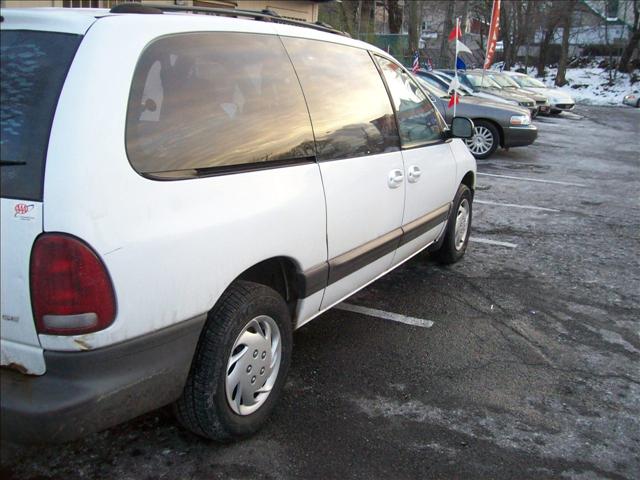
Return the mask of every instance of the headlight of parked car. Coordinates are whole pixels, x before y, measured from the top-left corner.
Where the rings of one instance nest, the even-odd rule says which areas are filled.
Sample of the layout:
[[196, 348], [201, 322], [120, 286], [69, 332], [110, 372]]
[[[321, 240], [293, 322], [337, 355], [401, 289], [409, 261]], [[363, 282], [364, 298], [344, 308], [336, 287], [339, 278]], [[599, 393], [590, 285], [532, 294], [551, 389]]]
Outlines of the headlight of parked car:
[[510, 124], [513, 125], [529, 125], [531, 122], [530, 116], [526, 115], [514, 115], [516, 116], [511, 116], [510, 120]]

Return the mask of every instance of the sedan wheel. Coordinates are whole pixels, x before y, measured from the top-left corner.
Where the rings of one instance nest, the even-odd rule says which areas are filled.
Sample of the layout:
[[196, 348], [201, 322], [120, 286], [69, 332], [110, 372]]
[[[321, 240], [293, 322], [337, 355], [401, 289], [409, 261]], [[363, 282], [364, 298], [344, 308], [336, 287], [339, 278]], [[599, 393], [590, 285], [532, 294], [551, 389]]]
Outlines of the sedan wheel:
[[475, 122], [474, 135], [469, 139], [465, 141], [468, 148], [475, 158], [480, 159], [488, 158], [497, 149], [499, 142], [499, 134], [495, 126], [490, 123], [479, 120]]

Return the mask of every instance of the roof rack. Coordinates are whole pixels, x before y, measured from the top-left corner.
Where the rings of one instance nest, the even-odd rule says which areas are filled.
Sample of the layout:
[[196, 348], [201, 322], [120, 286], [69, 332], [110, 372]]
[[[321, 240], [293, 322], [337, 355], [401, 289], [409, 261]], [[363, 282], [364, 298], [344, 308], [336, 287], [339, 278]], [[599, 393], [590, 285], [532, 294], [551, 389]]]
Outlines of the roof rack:
[[183, 12], [201, 13], [210, 15], [251, 18], [255, 20], [298, 26], [349, 37], [351, 36], [347, 33], [338, 30], [325, 23], [320, 22], [312, 23], [285, 18], [274, 11], [266, 9], [261, 11], [206, 7], [197, 7], [170, 5], [147, 4], [141, 9], [141, 5], [137, 3], [127, 3], [117, 5], [110, 10], [111, 13], [144, 13]]

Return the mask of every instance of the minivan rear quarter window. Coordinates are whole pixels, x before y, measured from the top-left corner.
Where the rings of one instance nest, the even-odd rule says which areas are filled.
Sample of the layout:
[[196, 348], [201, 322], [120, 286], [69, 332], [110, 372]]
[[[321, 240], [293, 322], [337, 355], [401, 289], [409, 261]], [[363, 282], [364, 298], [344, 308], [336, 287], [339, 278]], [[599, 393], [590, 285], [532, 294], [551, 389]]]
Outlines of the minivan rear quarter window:
[[60, 93], [69, 68], [82, 37], [78, 35], [35, 31], [3, 30], [0, 34], [0, 158], [2, 166], [1, 183], [1, 197], [42, 201], [44, 166], [51, 126]]
[[166, 36], [155, 41], [143, 52], [136, 67], [129, 100], [126, 133], [126, 145], [130, 162], [137, 172], [153, 178], [176, 179], [315, 161], [315, 151], [311, 124], [302, 92], [291, 63], [278, 36], [228, 32], [208, 33], [189, 33]]

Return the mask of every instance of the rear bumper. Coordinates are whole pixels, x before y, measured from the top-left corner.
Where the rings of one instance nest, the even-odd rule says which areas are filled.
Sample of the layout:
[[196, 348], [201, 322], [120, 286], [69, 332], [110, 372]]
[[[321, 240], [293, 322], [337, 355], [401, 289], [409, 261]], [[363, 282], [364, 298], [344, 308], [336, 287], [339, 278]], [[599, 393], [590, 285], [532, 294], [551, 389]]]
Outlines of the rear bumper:
[[43, 376], [29, 376], [7, 369], [0, 370], [0, 419], [2, 439], [20, 443], [46, 443], [68, 441], [117, 424], [175, 401], [181, 394], [189, 372], [192, 359], [202, 327], [206, 319], [204, 315], [151, 334], [99, 350], [83, 352], [59, 352], [45, 351], [47, 371]]
[[538, 133], [538, 128], [534, 125], [504, 128], [503, 131], [504, 133], [503, 148], [508, 148], [531, 145], [537, 137]]

